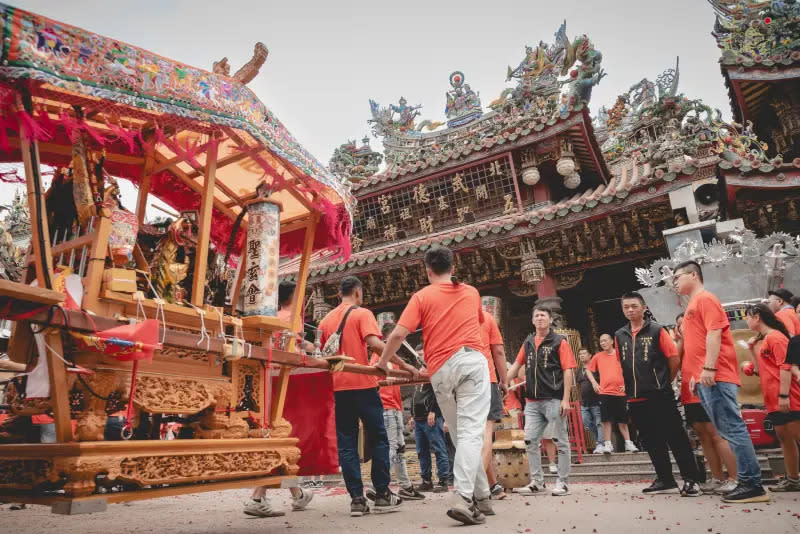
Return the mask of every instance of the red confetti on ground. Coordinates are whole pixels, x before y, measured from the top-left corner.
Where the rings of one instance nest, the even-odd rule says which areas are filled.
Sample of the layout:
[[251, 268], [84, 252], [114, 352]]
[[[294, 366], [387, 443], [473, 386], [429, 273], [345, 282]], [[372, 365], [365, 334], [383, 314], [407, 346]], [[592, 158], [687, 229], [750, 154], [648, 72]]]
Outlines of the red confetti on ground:
[[745, 513], [749, 513], [752, 511], [749, 509], [743, 509], [742, 511]]
[[422, 525], [421, 527], [422, 529], [426, 529], [428, 528], [427, 525]]

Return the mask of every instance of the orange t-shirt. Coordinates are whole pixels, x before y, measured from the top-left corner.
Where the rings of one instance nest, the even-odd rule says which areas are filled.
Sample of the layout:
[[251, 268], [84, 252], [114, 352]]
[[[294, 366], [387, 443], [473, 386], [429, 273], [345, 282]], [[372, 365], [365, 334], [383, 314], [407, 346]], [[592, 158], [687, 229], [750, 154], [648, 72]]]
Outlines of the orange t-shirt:
[[785, 307], [775, 314], [777, 318], [781, 320], [786, 327], [790, 336], [792, 337], [796, 335], [800, 334], [800, 321], [794, 309], [790, 307]]
[[587, 366], [588, 370], [594, 373], [599, 371], [600, 377], [600, 389], [599, 394], [603, 395], [620, 396], [625, 396], [625, 388], [621, 365], [616, 351], [612, 354], [602, 351], [594, 355]]
[[430, 376], [434, 375], [447, 361], [453, 354], [463, 347], [468, 347], [482, 352], [483, 346], [481, 338], [482, 309], [479, 292], [473, 287], [465, 284], [440, 283], [430, 285], [413, 294], [397, 323], [413, 333], [422, 324], [424, 344], [424, 356]]
[[683, 323], [684, 355], [682, 363], [682, 380], [688, 383], [693, 377], [695, 382], [699, 382], [699, 378], [705, 364], [706, 352], [706, 336], [709, 331], [722, 329], [720, 352], [716, 365], [717, 371], [715, 377], [716, 382], [724, 382], [741, 385], [738, 368], [738, 363], [728, 319], [717, 297], [708, 291], [704, 290], [690, 299], [685, 314]]
[[[343, 331], [340, 343], [340, 352], [355, 359], [353, 363], [368, 365], [366, 338], [371, 335], [381, 338], [381, 333], [376, 320], [372, 312], [366, 308], [360, 307], [353, 310], [348, 317]], [[368, 389], [378, 387], [378, 377], [369, 375], [342, 373], [332, 373], [334, 391]], [[321, 333], [321, 343], [323, 347], [328, 338], [337, 331], [344, 315], [351, 306], [347, 304], [341, 304], [336, 308], [328, 313], [318, 326]]]
[[[384, 410], [398, 410], [402, 412], [403, 408], [402, 403], [402, 398], [400, 386], [394, 385], [396, 386], [379, 386], [379, 393], [383, 406]], [[374, 365], [379, 361], [379, 356], [374, 354], [369, 364]], [[389, 363], [390, 370], [394, 367], [392, 363]]]
[[481, 325], [481, 338], [483, 343], [483, 347], [482, 351], [486, 357], [488, 361], [491, 383], [498, 383], [497, 374], [491, 350], [491, 345], [503, 345], [503, 339], [499, 330], [497, 323], [492, 315], [482, 311], [484, 321]]
[[[562, 342], [559, 348], [559, 359], [563, 370], [572, 369], [577, 368], [577, 363], [571, 348], [567, 340], [562, 338]], [[525, 365], [525, 346], [524, 342], [518, 353], [515, 362], [521, 365]], [[534, 335], [534, 350], [537, 350], [544, 338]]]
[[[768, 413], [777, 412], [780, 388], [780, 370], [791, 371], [791, 364], [786, 362], [786, 358], [789, 339], [778, 330], [771, 330], [765, 337], [761, 344], [758, 356], [758, 363], [760, 380], [765, 403], [765, 407]], [[791, 380], [789, 393], [790, 397], [790, 411], [800, 411], [800, 385], [795, 380]]]

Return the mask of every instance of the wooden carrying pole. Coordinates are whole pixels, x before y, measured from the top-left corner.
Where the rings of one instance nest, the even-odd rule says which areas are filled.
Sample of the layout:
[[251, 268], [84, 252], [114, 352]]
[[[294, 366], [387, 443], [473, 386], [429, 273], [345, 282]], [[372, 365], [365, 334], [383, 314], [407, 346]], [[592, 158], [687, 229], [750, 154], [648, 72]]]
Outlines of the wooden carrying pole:
[[[303, 303], [305, 299], [306, 284], [308, 276], [316, 230], [319, 219], [319, 213], [311, 212], [306, 228], [304, 242], [298, 275], [291, 320], [291, 332], [300, 332], [303, 327]], [[282, 417], [291, 368], [283, 366], [280, 371], [277, 388], [273, 396], [272, 408], [269, 421], [276, 421]], [[290, 352], [294, 350], [295, 339], [291, 339], [289, 347]], [[267, 372], [267, 380], [271, 379]]]

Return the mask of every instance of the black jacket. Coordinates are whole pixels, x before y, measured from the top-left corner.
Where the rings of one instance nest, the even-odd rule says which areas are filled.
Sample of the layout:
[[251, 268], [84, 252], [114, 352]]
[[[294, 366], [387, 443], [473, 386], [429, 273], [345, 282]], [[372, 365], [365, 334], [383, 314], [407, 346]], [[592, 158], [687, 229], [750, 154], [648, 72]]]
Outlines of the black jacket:
[[562, 399], [564, 391], [564, 372], [562, 368], [559, 353], [560, 346], [565, 337], [557, 334], [551, 329], [547, 336], [543, 339], [537, 350], [533, 350], [535, 346], [534, 334], [530, 334], [526, 339], [523, 345], [525, 351], [526, 371], [526, 395], [528, 399]]
[[414, 385], [414, 392], [412, 397], [411, 410], [412, 416], [416, 419], [427, 419], [429, 413], [434, 412], [438, 418], [442, 416], [440, 409], [436, 400], [435, 394], [430, 383]]
[[667, 356], [661, 350], [660, 338], [663, 327], [655, 322], [646, 320], [641, 329], [635, 336], [635, 347], [630, 323], [618, 330], [615, 335], [616, 344], [619, 352], [627, 396], [631, 398], [638, 398], [650, 396], [658, 392], [671, 391], [671, 375]]

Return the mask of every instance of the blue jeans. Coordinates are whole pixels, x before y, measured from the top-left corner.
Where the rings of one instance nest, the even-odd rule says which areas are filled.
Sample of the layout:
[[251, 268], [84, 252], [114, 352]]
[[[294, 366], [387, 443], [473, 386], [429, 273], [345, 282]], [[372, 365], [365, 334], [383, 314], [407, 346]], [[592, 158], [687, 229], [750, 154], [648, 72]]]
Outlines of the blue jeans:
[[601, 444], [603, 440], [603, 436], [601, 416], [601, 409], [599, 405], [589, 406], [582, 406], [581, 407], [582, 420], [584, 427], [588, 429], [594, 438], [596, 444]]
[[758, 462], [753, 444], [741, 415], [737, 399], [738, 387], [735, 383], [718, 382], [712, 387], [697, 385], [697, 393], [703, 407], [722, 438], [728, 441], [737, 461], [738, 483], [750, 487], [761, 487], [761, 470]]
[[371, 451], [371, 479], [376, 492], [381, 494], [387, 491], [390, 481], [389, 443], [383, 416], [384, 412], [377, 388], [356, 390], [340, 391], [334, 393], [336, 426], [339, 461], [346, 487], [352, 498], [363, 497], [363, 487], [358, 450], [359, 419], [361, 420], [366, 434], [367, 446]]
[[432, 475], [431, 452], [435, 453], [437, 473], [440, 482], [449, 480], [450, 474], [450, 467], [447, 448], [445, 442], [445, 436], [443, 424], [445, 422], [441, 416], [437, 416], [433, 427], [428, 425], [426, 420], [415, 420], [414, 427], [416, 448], [420, 464], [421, 478], [426, 481], [431, 481]]

